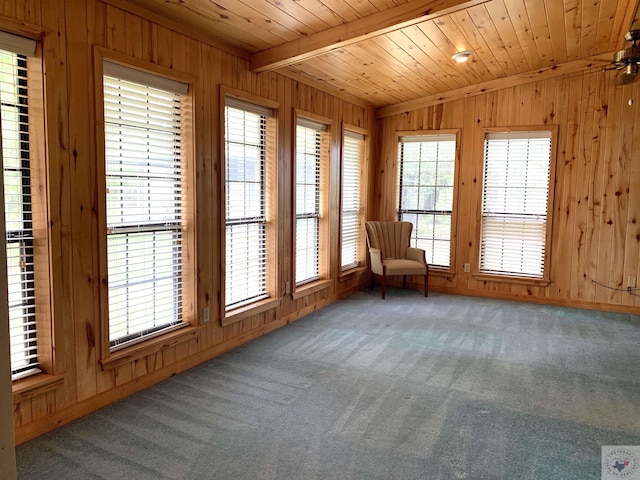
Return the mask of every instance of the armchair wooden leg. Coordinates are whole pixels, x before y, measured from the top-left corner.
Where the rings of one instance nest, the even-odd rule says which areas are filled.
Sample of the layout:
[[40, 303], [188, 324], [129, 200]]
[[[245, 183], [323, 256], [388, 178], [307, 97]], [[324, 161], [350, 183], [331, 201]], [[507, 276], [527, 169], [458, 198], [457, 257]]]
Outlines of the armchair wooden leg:
[[383, 267], [383, 273], [381, 283], [381, 298], [384, 299], [385, 299], [386, 293], [386, 268]]
[[428, 283], [429, 269], [427, 265], [424, 282], [425, 294], [425, 295], [423, 296], [428, 297]]
[[372, 271], [371, 276], [371, 290], [375, 289], [374, 288], [374, 285], [375, 275]]
[[402, 288], [405, 289], [406, 289], [406, 282], [407, 276], [405, 275], [403, 275], [403, 283]]

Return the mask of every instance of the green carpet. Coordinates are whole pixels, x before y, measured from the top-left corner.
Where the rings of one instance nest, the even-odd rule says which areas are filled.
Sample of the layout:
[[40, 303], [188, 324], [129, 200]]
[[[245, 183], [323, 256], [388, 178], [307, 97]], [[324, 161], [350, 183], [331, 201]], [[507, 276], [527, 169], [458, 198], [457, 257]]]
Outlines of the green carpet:
[[638, 316], [437, 294], [425, 298], [416, 290], [389, 289], [386, 301], [379, 300], [379, 292], [360, 292], [197, 367], [17, 448], [20, 479], [395, 479], [544, 479], [600, 479], [601, 445], [640, 445], [640, 320]]

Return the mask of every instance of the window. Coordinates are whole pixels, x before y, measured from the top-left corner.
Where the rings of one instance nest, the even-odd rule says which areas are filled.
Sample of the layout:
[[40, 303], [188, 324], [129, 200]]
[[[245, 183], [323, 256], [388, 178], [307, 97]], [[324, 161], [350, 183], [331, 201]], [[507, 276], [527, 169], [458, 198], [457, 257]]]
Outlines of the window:
[[321, 231], [322, 225], [321, 196], [323, 160], [327, 138], [327, 129], [326, 125], [302, 118], [298, 118], [296, 132], [296, 152], [295, 209], [296, 215], [295, 238], [295, 281], [298, 286], [317, 280], [321, 278]]
[[184, 299], [184, 282], [189, 268], [185, 266], [188, 247], [186, 224], [190, 212], [185, 209], [186, 182], [182, 136], [182, 103], [187, 92], [187, 85], [105, 61], [103, 83], [104, 93], [107, 254], [108, 278], [109, 343], [112, 351], [185, 325], [184, 304], [191, 301]]
[[552, 131], [531, 131], [489, 132], [485, 137], [480, 254], [480, 273], [540, 278], [544, 278], [545, 268], [546, 242], [548, 225], [547, 219], [551, 163]]
[[225, 109], [225, 200], [226, 222], [225, 258], [225, 288], [226, 308], [230, 309], [270, 297], [269, 287], [270, 257], [274, 256], [272, 249], [268, 248], [270, 231], [268, 223], [268, 163], [269, 149], [273, 147], [275, 129], [272, 109], [245, 102], [235, 98], [227, 97]]
[[413, 223], [411, 246], [424, 249], [427, 262], [433, 266], [448, 269], [451, 264], [451, 239], [454, 196], [456, 153], [456, 134], [429, 134], [414, 136], [401, 136], [399, 147], [400, 166], [399, 207], [399, 219]]
[[343, 139], [341, 198], [341, 270], [345, 270], [358, 266], [361, 254], [361, 240], [363, 228], [361, 191], [362, 187], [361, 183], [363, 172], [362, 167], [364, 162], [365, 148], [365, 136], [354, 132], [345, 131]]
[[35, 54], [35, 42], [0, 32], [0, 92], [2, 124], [3, 183], [4, 189], [9, 320], [11, 365], [13, 380], [41, 371], [38, 367], [40, 362], [37, 342], [34, 224], [31, 187], [32, 183], [31, 161], [32, 157], [29, 110], [30, 96], [27, 69], [27, 57]]

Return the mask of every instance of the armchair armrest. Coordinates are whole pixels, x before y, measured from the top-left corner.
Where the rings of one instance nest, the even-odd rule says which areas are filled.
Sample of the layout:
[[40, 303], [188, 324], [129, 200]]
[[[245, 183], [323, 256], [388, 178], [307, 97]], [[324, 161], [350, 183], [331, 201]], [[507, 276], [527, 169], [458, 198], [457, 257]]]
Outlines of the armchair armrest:
[[425, 252], [423, 249], [411, 247], [408, 247], [406, 253], [406, 259], [416, 261], [425, 264], [427, 264], [425, 256]]
[[371, 270], [375, 273], [382, 274], [383, 268], [383, 261], [382, 254], [381, 250], [374, 248], [369, 248], [370, 257], [371, 261]]

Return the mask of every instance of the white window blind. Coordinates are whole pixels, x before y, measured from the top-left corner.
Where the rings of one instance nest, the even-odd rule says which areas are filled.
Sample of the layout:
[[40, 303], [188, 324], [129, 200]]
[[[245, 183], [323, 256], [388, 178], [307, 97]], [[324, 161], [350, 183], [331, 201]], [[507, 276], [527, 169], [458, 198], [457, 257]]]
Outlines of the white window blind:
[[362, 221], [361, 187], [362, 167], [364, 160], [364, 136], [350, 131], [345, 131], [343, 142], [341, 208], [341, 269], [345, 270], [357, 266], [359, 261], [361, 238], [363, 228]]
[[485, 139], [483, 196], [482, 201], [481, 247], [480, 271], [484, 273], [521, 276], [539, 278], [544, 277], [548, 200], [551, 157], [551, 131], [546, 131], [487, 133]]
[[141, 77], [134, 75], [127, 77], [127, 70], [118, 69], [119, 77], [109, 76], [111, 63], [105, 62], [104, 95], [106, 183], [109, 337], [112, 350], [168, 331], [183, 325], [182, 306], [182, 276], [183, 208], [181, 142], [181, 94], [132, 81]]
[[399, 216], [400, 220], [412, 222], [413, 226], [411, 241], [411, 246], [424, 249], [427, 262], [434, 266], [449, 268], [451, 260], [451, 238], [456, 152], [456, 134], [433, 134], [432, 135], [406, 136], [401, 138], [399, 146], [400, 168], [400, 183]]
[[299, 118], [297, 122], [296, 137], [296, 183], [295, 187], [296, 207], [296, 249], [295, 276], [296, 286], [316, 280], [320, 278], [319, 262], [320, 240], [320, 188], [322, 132], [326, 130], [326, 126], [306, 119]]
[[225, 170], [226, 200], [226, 252], [225, 288], [226, 308], [232, 308], [267, 297], [267, 260], [266, 171], [267, 121], [272, 115], [272, 110], [231, 98], [227, 98], [225, 110], [225, 141], [226, 163]]
[[[2, 124], [3, 174], [5, 210], [8, 295], [11, 364], [12, 376], [14, 380], [40, 371], [38, 365], [34, 271], [34, 240], [33, 233], [30, 171], [29, 122], [27, 74], [27, 60], [26, 56], [7, 50], [0, 50], [0, 92]], [[13, 44], [29, 43], [33, 41], [10, 36], [9, 40], [19, 39], [14, 43], [7, 40], [6, 34], [1, 40], [3, 48], [10, 48]]]

